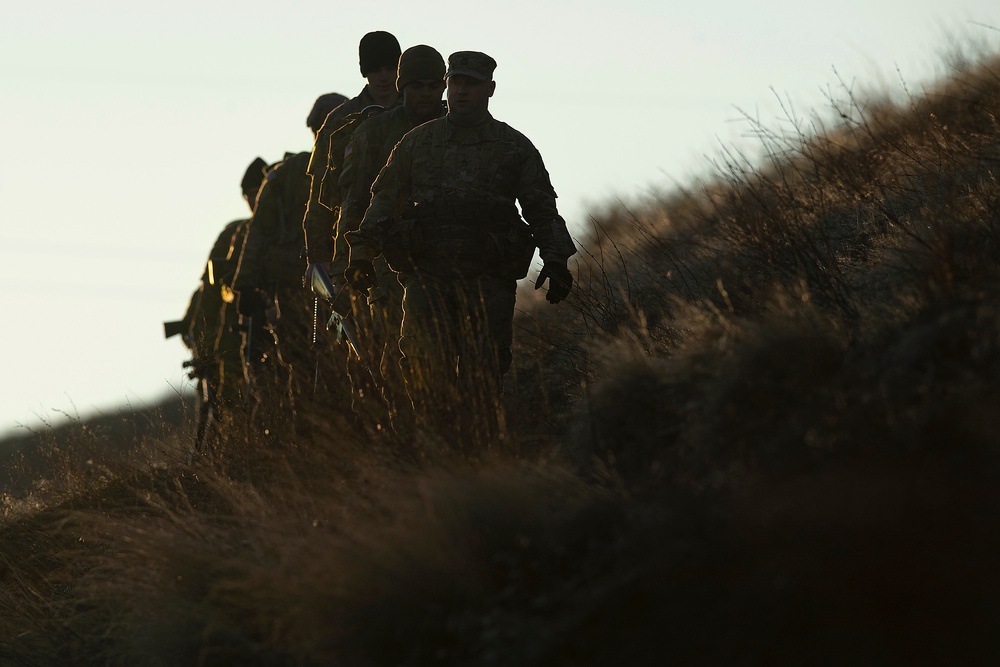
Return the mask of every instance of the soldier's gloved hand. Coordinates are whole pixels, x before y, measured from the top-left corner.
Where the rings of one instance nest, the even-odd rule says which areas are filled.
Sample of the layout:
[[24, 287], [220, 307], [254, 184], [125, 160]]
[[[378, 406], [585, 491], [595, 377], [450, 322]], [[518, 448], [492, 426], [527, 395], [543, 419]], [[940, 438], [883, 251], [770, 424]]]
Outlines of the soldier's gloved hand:
[[359, 260], [357, 261], [352, 261], [344, 273], [344, 278], [353, 289], [359, 292], [364, 292], [375, 285], [375, 271], [372, 261], [368, 260]]
[[572, 286], [573, 280], [572, 274], [565, 263], [553, 262], [552, 261], [543, 263], [543, 268], [539, 274], [535, 284], [535, 290], [539, 289], [548, 279], [548, 287], [546, 298], [549, 302], [554, 304], [559, 302], [567, 297]]

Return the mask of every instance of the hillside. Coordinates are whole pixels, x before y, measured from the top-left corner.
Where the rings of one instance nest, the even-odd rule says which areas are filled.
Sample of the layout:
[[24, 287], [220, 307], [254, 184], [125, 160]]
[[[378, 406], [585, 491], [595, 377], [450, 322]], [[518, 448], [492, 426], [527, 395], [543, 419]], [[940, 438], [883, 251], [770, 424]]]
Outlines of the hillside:
[[519, 295], [515, 358], [502, 410], [467, 396], [461, 410], [422, 417], [405, 433], [374, 428], [375, 403], [309, 413], [309, 427], [263, 434], [241, 423], [226, 424], [226, 439], [207, 455], [186, 459], [192, 424], [163, 424], [131, 439], [51, 433], [39, 459], [7, 481], [0, 541], [0, 665], [605, 665], [994, 664], [1000, 657], [1000, 415], [1000, 58], [964, 63], [933, 89], [900, 102], [861, 98], [846, 87], [813, 117], [790, 117], [776, 130], [747, 121], [760, 138], [763, 159], [721, 155], [714, 178], [629, 208], [612, 204], [592, 217], [592, 235], [579, 241], [576, 290], [556, 307], [529, 290]]

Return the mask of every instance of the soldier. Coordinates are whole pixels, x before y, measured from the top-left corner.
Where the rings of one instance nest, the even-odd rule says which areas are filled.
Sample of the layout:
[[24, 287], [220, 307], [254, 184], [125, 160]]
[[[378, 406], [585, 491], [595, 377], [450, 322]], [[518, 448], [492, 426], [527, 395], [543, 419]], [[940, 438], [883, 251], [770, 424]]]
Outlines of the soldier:
[[[220, 419], [227, 409], [241, 404], [244, 386], [242, 366], [240, 359], [240, 340], [238, 314], [232, 304], [232, 280], [237, 259], [234, 246], [239, 247], [249, 219], [238, 219], [227, 224], [217, 238], [206, 263], [199, 287], [194, 294], [184, 319], [185, 325], [184, 340], [193, 352], [193, 373], [199, 380], [199, 419], [196, 443], [201, 446], [211, 419]], [[255, 206], [257, 193], [264, 178], [266, 163], [259, 156], [248, 167], [241, 182], [243, 196], [252, 214]]]
[[[383, 253], [404, 288], [400, 367], [417, 416], [443, 408], [444, 423], [462, 419], [470, 410], [455, 408], [479, 401], [487, 411], [497, 407], [503, 376], [511, 364], [512, 324], [517, 280], [525, 276], [536, 246], [544, 263], [535, 287], [548, 283], [547, 300], [556, 304], [568, 295], [573, 281], [566, 260], [577, 251], [555, 204], [556, 195], [538, 151], [524, 135], [492, 117], [487, 108], [496, 86], [492, 76], [497, 63], [487, 54], [466, 51], [451, 54], [446, 75], [448, 115], [424, 124], [403, 136], [373, 185], [371, 201], [359, 229], [349, 234], [350, 264], [345, 278], [358, 290], [375, 284], [373, 260]], [[527, 224], [517, 215], [516, 200]]]
[[[403, 94], [403, 104], [363, 121], [354, 132], [347, 150], [339, 183], [343, 193], [343, 204], [336, 243], [336, 257], [346, 265], [350, 250], [345, 240], [345, 233], [358, 229], [371, 198], [371, 186], [398, 141], [411, 129], [446, 113], [446, 108], [441, 99], [445, 86], [445, 63], [439, 52], [430, 46], [420, 45], [406, 49], [399, 58], [396, 87]], [[371, 363], [378, 363], [382, 382], [381, 390], [391, 414], [395, 413], [395, 394], [402, 388], [398, 373], [398, 339], [402, 316], [402, 287], [382, 257], [375, 261], [375, 283], [368, 292], [370, 325], [361, 337], [366, 344]]]
[[[268, 330], [276, 344], [278, 359], [267, 358], [266, 338], [263, 354], [258, 345], [248, 345], [244, 353], [248, 367], [254, 372], [261, 400], [276, 402], [289, 410], [294, 410], [293, 396], [306, 396], [313, 391], [314, 372], [310, 349], [314, 316], [309, 293], [303, 288], [301, 280], [305, 266], [303, 255], [304, 239], [301, 225], [309, 193], [309, 180], [305, 169], [311, 153], [307, 152], [286, 155], [285, 159], [270, 169], [258, 195], [257, 206], [248, 228], [234, 282], [234, 289], [239, 295], [239, 311], [246, 317], [258, 322], [268, 321]], [[331, 93], [318, 97], [307, 119], [307, 124], [315, 137], [319, 129], [317, 122], [347, 99], [342, 95]], [[251, 338], [262, 339], [261, 329], [248, 331]]]
[[[398, 103], [399, 95], [395, 85], [397, 65], [400, 54], [400, 45], [392, 34], [382, 31], [366, 33], [359, 43], [359, 67], [362, 75], [368, 82], [357, 96], [332, 110], [323, 120], [315, 140], [307, 169], [311, 184], [309, 200], [302, 224], [305, 232], [308, 261], [329, 267], [334, 255], [334, 240], [339, 213], [338, 206], [328, 198], [339, 199], [338, 176], [328, 175], [331, 167], [331, 157], [338, 161], [342, 156], [331, 156], [331, 138], [349, 116], [370, 107], [390, 107]], [[330, 275], [339, 283], [347, 259]]]
[[[242, 324], [235, 304], [234, 279], [240, 254], [251, 219], [242, 219], [229, 224], [220, 235], [216, 243], [220, 258], [211, 265], [222, 303], [221, 325], [217, 345], [217, 350], [220, 366], [221, 390], [219, 395], [222, 404], [230, 408], [245, 404], [247, 384], [241, 356]], [[241, 185], [244, 198], [253, 214], [256, 207], [257, 195], [264, 180], [267, 166], [265, 161], [258, 157], [248, 168]]]

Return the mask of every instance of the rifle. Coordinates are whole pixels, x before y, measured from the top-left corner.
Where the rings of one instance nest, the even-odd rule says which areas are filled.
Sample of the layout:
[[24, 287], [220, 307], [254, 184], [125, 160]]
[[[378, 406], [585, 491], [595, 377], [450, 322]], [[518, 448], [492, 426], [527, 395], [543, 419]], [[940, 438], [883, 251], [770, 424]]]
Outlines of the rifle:
[[354, 322], [351, 312], [353, 300], [349, 286], [344, 286], [338, 291], [323, 266], [319, 264], [310, 264], [307, 277], [310, 288], [317, 297], [326, 300], [333, 311], [326, 325], [327, 330], [336, 329], [338, 341], [342, 339], [346, 339], [350, 347], [360, 361], [364, 362], [357, 336], [357, 328]]
[[184, 320], [174, 321], [164, 322], [164, 328], [165, 338], [168, 339], [177, 335], [185, 335], [189, 328], [188, 323]]
[[319, 264], [310, 264], [307, 273], [309, 286], [316, 295], [328, 302], [333, 311], [326, 325], [327, 330], [337, 330], [337, 343], [345, 339], [358, 360], [377, 386], [381, 387], [383, 380], [380, 373], [372, 368], [362, 353], [357, 334], [357, 327], [351, 312], [353, 300], [351, 289], [347, 284], [338, 291], [323, 266]]
[[336, 326], [338, 343], [342, 340], [342, 336], [347, 338], [350, 347], [361, 360], [360, 350], [355, 333], [356, 328], [350, 321], [346, 326], [337, 318], [350, 317], [352, 302], [350, 292], [343, 289], [338, 293], [328, 273], [321, 264], [308, 263], [307, 247], [303, 245], [299, 257], [307, 261], [306, 271], [302, 279], [302, 285], [310, 290], [314, 295], [312, 324], [311, 347], [316, 358], [314, 368], [314, 392], [318, 389], [319, 383], [320, 360], [316, 346], [318, 335], [319, 303], [320, 297], [331, 306], [333, 312], [326, 324], [326, 329], [330, 330]]

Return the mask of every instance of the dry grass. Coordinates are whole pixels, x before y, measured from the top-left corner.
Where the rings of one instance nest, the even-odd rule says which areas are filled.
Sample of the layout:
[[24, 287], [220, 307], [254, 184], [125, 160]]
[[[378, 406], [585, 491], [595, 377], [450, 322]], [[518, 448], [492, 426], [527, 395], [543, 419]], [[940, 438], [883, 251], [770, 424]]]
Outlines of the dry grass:
[[22, 470], [21, 480], [61, 480], [8, 491], [0, 551], [0, 665], [375, 665], [988, 664], [1000, 657], [997, 557], [1000, 516], [1000, 389], [1000, 183], [1000, 61], [969, 61], [931, 92], [893, 103], [862, 97], [845, 84], [824, 115], [800, 119], [791, 110], [777, 131], [747, 119], [762, 145], [762, 163], [731, 152], [720, 157], [716, 180], [633, 207], [613, 206], [596, 216], [576, 268], [578, 287], [566, 304], [552, 308], [532, 292], [519, 297], [515, 358], [501, 412], [488, 398], [466, 402], [466, 414], [417, 415], [410, 431], [379, 429], [385, 409], [372, 393], [354, 404], [317, 400], [289, 426], [264, 437], [247, 423], [227, 423], [215, 450], [188, 463], [178, 428], [124, 441], [126, 455], [107, 455], [110, 437], [52, 434], [46, 462]]

